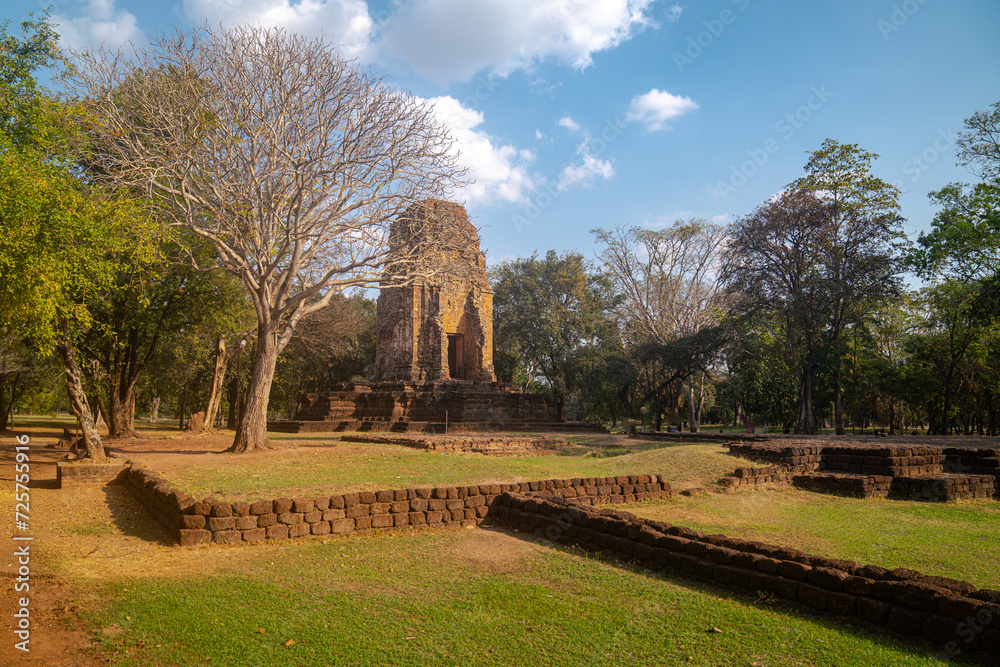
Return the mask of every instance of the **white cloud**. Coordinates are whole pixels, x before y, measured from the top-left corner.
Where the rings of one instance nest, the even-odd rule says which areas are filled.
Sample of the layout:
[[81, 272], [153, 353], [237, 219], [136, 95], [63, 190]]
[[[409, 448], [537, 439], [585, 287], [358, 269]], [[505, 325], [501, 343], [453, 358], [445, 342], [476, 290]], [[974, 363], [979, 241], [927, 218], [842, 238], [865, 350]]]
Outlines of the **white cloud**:
[[498, 145], [494, 138], [485, 132], [475, 129], [484, 122], [484, 117], [481, 112], [465, 107], [457, 100], [447, 95], [427, 100], [433, 107], [436, 116], [450, 131], [461, 153], [461, 165], [469, 169], [469, 176], [476, 180], [461, 193], [471, 203], [489, 204], [499, 201], [523, 203], [527, 201], [527, 195], [537, 187], [527, 169], [535, 157], [534, 152], [511, 145]]
[[489, 69], [504, 77], [519, 69], [530, 69], [538, 62], [551, 59], [581, 69], [591, 65], [593, 54], [614, 48], [653, 22], [647, 12], [655, 0], [451, 0], [401, 0], [397, 11], [386, 19], [381, 29], [382, 44], [388, 57], [406, 63], [417, 73], [440, 82], [467, 80], [479, 71]]
[[670, 22], [678, 22], [680, 19], [683, 11], [686, 7], [676, 3], [667, 9], [667, 20]]
[[367, 2], [362, 0], [183, 0], [183, 14], [193, 23], [208, 21], [211, 25], [220, 23], [226, 26], [237, 24], [249, 24], [267, 26], [279, 26], [300, 34], [315, 35], [324, 34], [340, 47], [345, 56], [365, 59], [376, 24], [369, 14]]
[[694, 216], [694, 212], [689, 210], [680, 210], [667, 215], [658, 215], [652, 220], [647, 221], [642, 225], [649, 229], [657, 230], [666, 228], [672, 226], [676, 221], [690, 218]]
[[653, 89], [632, 99], [625, 117], [626, 122], [642, 122], [648, 132], [653, 132], [670, 128], [667, 122], [688, 112], [699, 109], [699, 105], [689, 97], [672, 95], [669, 92]]
[[609, 160], [603, 160], [591, 153], [588, 147], [589, 138], [577, 147], [577, 154], [580, 159], [577, 163], [567, 165], [563, 170], [557, 185], [558, 190], [564, 192], [578, 185], [588, 187], [592, 186], [594, 179], [600, 177], [606, 180], [611, 179], [615, 174], [614, 163]]
[[116, 9], [114, 0], [87, 0], [82, 16], [70, 18], [67, 14], [56, 14], [52, 16], [52, 23], [58, 26], [57, 31], [60, 35], [60, 42], [69, 48], [84, 49], [104, 43], [116, 48], [130, 41], [139, 42], [143, 36], [137, 25], [136, 17], [128, 11]]
[[557, 124], [562, 127], [566, 128], [572, 132], [577, 132], [581, 130], [581, 125], [568, 115], [563, 117], [559, 120]]

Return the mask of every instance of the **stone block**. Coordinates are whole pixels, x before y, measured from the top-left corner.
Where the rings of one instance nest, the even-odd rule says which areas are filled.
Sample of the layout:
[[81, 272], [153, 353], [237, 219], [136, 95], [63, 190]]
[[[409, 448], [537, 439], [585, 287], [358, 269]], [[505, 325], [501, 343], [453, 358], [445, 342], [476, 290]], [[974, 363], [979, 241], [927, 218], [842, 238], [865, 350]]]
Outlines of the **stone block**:
[[212, 542], [220, 544], [239, 544], [242, 540], [242, 535], [240, 531], [234, 530], [223, 530], [218, 532], [213, 533]]
[[212, 534], [210, 531], [201, 529], [181, 529], [179, 532], [179, 541], [182, 546], [191, 546], [210, 543], [212, 540]]
[[292, 538], [305, 536], [310, 534], [310, 524], [304, 523], [301, 523], [289, 525], [289, 537]]
[[239, 516], [235, 518], [235, 527], [237, 530], [244, 531], [252, 530], [258, 528], [258, 523], [259, 517], [255, 516]]
[[287, 513], [291, 511], [294, 502], [288, 498], [281, 498], [273, 500], [272, 512], [279, 515]]
[[234, 518], [230, 516], [231, 517], [210, 517], [208, 520], [208, 526], [211, 531], [214, 532], [230, 530], [235, 528], [236, 522]]
[[288, 526], [284, 524], [275, 524], [265, 528], [267, 539], [287, 539], [289, 536]]
[[330, 521], [329, 524], [331, 533], [338, 534], [343, 534], [353, 532], [355, 529], [355, 523], [354, 519], [343, 518]]
[[211, 517], [229, 517], [233, 516], [233, 507], [228, 503], [214, 503], [211, 508]]
[[254, 528], [241, 531], [243, 541], [249, 543], [255, 543], [263, 541], [266, 539], [266, 529], [262, 528]]

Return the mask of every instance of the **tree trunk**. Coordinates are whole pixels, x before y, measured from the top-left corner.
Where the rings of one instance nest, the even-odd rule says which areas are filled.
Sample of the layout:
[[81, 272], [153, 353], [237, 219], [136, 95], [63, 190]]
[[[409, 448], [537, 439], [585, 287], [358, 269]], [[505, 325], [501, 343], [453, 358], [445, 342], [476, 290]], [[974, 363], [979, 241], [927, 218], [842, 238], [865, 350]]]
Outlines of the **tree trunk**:
[[229, 402], [228, 412], [227, 429], [235, 429], [237, 421], [237, 407], [239, 383], [239, 378], [237, 375], [230, 383], [228, 393], [228, 404]]
[[0, 431], [4, 431], [8, 430], [9, 415], [10, 407], [7, 401], [7, 394], [6, 389], [7, 379], [7, 375], [0, 375]]
[[[227, 451], [235, 453], [241, 453], [270, 448], [267, 438], [267, 415], [270, 389], [274, 374], [279, 350], [276, 333], [266, 331], [262, 325], [259, 329], [254, 365], [245, 398], [245, 406], [238, 417], [236, 427], [236, 434], [233, 444]], [[560, 404], [560, 417], [563, 408]]]
[[695, 393], [694, 389], [695, 379], [693, 373], [688, 382], [688, 395], [690, 432], [694, 433], [699, 432], [700, 428], [699, 418], [697, 412], [697, 407], [695, 403]]
[[185, 415], [187, 398], [188, 384], [186, 380], [179, 399], [179, 427], [182, 431], [185, 426]]
[[217, 339], [215, 366], [209, 399], [206, 409], [205, 422], [205, 428], [210, 429], [214, 428], [217, 414], [221, 405], [225, 376], [229, 360], [232, 355], [227, 349], [225, 337], [221, 336]]
[[152, 398], [150, 410], [149, 423], [154, 425], [157, 421], [158, 417], [158, 413], [161, 402], [161, 398], [158, 394]]
[[842, 377], [842, 358], [839, 343], [835, 357], [834, 380], [834, 426], [836, 435], [845, 435], [844, 420], [843, 400]]
[[108, 374], [110, 389], [109, 395], [110, 399], [108, 415], [109, 438], [133, 438], [139, 436], [134, 427], [135, 384], [125, 384], [125, 380], [120, 372], [115, 371]]
[[818, 433], [816, 422], [813, 409], [813, 372], [811, 366], [807, 366], [800, 371], [800, 384], [798, 417], [796, 429], [796, 433], [809, 435]]
[[102, 462], [106, 460], [106, 456], [103, 445], [91, 412], [88, 406], [82, 384], [80, 369], [77, 362], [68, 320], [62, 319], [61, 326], [63, 335], [62, 340], [55, 348], [61, 360], [66, 377], [68, 394], [72, 408], [81, 426], [84, 443], [88, 458], [95, 462]]

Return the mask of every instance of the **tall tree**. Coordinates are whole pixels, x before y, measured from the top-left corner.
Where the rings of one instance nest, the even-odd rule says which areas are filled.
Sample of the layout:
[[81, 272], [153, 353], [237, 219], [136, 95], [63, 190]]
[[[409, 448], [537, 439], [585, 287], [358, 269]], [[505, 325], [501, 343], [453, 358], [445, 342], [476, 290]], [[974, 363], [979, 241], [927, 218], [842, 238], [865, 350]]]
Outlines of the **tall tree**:
[[734, 312], [751, 327], [764, 327], [773, 322], [780, 327], [788, 358], [793, 361], [799, 387], [796, 431], [810, 435], [818, 432], [813, 402], [816, 373], [823, 361], [825, 345], [829, 340], [826, 331], [832, 310], [822, 263], [825, 250], [825, 229], [830, 218], [829, 205], [806, 191], [792, 191], [780, 195], [762, 204], [751, 214], [737, 220], [733, 226], [723, 278], [731, 293]]
[[90, 360], [97, 362], [92, 381], [104, 390], [98, 396], [108, 427], [110, 437], [133, 437], [137, 386], [161, 344], [175, 334], [194, 329], [205, 330], [208, 337], [227, 323], [242, 305], [243, 295], [231, 278], [220, 270], [196, 270], [187, 259], [192, 254], [207, 263], [212, 253], [211, 247], [198, 237], [185, 239], [181, 234], [165, 234], [156, 242], [156, 251], [142, 262], [128, 261], [128, 257], [120, 257], [112, 289], [108, 292], [93, 295], [89, 300], [89, 309], [95, 322], [80, 344], [80, 351]]
[[843, 144], [828, 138], [819, 150], [812, 152], [805, 168], [806, 174], [788, 187], [811, 193], [826, 203], [827, 220], [822, 238], [829, 313], [827, 332], [833, 355], [834, 424], [837, 434], [844, 434], [842, 352], [844, 328], [851, 322], [856, 322], [882, 302], [899, 294], [903, 234], [899, 209], [899, 189], [872, 174], [871, 167], [878, 155], [867, 151], [854, 144]]
[[[647, 343], [665, 345], [686, 338], [693, 342], [695, 335], [707, 328], [718, 326], [726, 296], [719, 283], [721, 250], [727, 238], [727, 228], [698, 219], [679, 221], [664, 230], [622, 227], [609, 231], [600, 228], [591, 231], [602, 246], [597, 256], [624, 298], [622, 304], [625, 341], [632, 348]], [[704, 383], [712, 358], [703, 348], [689, 346], [690, 358], [682, 361], [681, 368], [686, 370], [687, 394], [690, 428], [694, 433], [699, 430], [701, 408], [704, 398]], [[699, 372], [701, 381], [697, 397], [695, 387]]]
[[[617, 303], [617, 296], [607, 277], [591, 268], [580, 254], [568, 253], [561, 256], [551, 249], [542, 260], [536, 256], [505, 262], [491, 271], [490, 276], [494, 291], [494, 340], [496, 350], [516, 352], [519, 368], [530, 369], [524, 387], [538, 374], [562, 410], [568, 395], [577, 390], [586, 367], [581, 361], [587, 350], [601, 345], [601, 341], [613, 333], [611, 313]], [[509, 382], [512, 378], [502, 374], [510, 371], [498, 366], [498, 378]]]
[[392, 88], [344, 59], [326, 39], [307, 39], [279, 29], [253, 27], [203, 28], [192, 34], [157, 38], [132, 61], [108, 52], [83, 55], [78, 88], [101, 120], [93, 128], [106, 176], [113, 184], [148, 194], [163, 205], [158, 212], [213, 243], [222, 266], [242, 281], [257, 313], [257, 346], [246, 406], [230, 451], [241, 452], [267, 447], [266, 424], [269, 393], [278, 355], [286, 347], [302, 317], [326, 307], [335, 294], [354, 286], [371, 285], [395, 270], [386, 266], [388, 225], [415, 202], [445, 194], [462, 179], [452, 141], [428, 105]]
[[86, 302], [89, 296], [112, 286], [116, 257], [141, 254], [147, 247], [141, 213], [132, 199], [109, 196], [77, 178], [83, 146], [76, 122], [82, 110], [64, 104], [38, 86], [35, 76], [40, 69], [67, 66], [57, 46], [57, 36], [46, 18], [23, 22], [25, 38], [19, 40], [6, 34], [6, 22], [0, 29], [0, 173], [0, 326], [23, 335], [42, 351], [55, 351], [61, 360], [72, 409], [79, 420], [88, 457], [102, 461], [106, 455], [85, 395], [77, 349], [78, 337], [93, 321]]

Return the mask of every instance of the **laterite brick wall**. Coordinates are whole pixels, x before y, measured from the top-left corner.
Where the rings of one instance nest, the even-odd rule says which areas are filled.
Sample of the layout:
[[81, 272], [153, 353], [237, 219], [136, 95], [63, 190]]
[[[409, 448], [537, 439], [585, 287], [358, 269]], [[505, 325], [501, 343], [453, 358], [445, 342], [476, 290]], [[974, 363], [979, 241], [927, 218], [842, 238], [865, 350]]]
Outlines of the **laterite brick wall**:
[[123, 471], [130, 466], [127, 462], [113, 462], [97, 464], [81, 463], [67, 463], [61, 462], [57, 463], [57, 483], [59, 488], [78, 488], [99, 487], [118, 482], [123, 476]]
[[903, 569], [894, 570], [805, 554], [796, 550], [717, 535], [708, 535], [681, 527], [638, 518], [628, 513], [609, 510], [599, 511], [558, 498], [507, 492], [499, 496], [490, 513], [492, 521], [515, 530], [537, 534], [549, 540], [636, 561], [665, 570], [672, 570], [752, 592], [767, 592], [814, 609], [884, 627], [905, 635], [925, 638], [940, 645], [945, 654], [980, 650], [1000, 657], [1000, 592], [978, 588], [969, 583]]
[[437, 527], [462, 527], [481, 523], [498, 495], [509, 492], [526, 493], [539, 492], [585, 505], [626, 503], [672, 496], [672, 490], [662, 475], [647, 475], [536, 481], [519, 483], [373, 491], [314, 497], [281, 498], [251, 502], [223, 502], [211, 497], [198, 501], [172, 488], [153, 472], [140, 468], [130, 470], [127, 479], [128, 487], [176, 541], [183, 545], [214, 543], [225, 544], [253, 543], [314, 535], [342, 534], [372, 530]]

